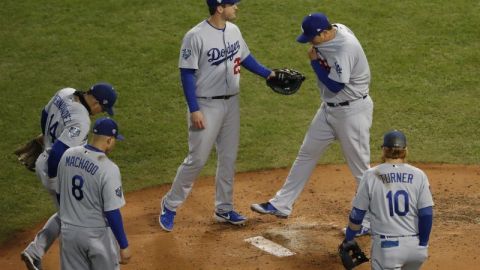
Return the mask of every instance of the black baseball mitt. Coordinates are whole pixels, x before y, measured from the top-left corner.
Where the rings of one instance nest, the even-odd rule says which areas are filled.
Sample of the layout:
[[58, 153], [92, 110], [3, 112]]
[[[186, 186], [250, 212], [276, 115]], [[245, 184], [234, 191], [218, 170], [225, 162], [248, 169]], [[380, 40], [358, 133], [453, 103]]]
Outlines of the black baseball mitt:
[[369, 260], [361, 249], [357, 242], [354, 240], [352, 240], [348, 242], [344, 241], [339, 245], [338, 249], [339, 255], [344, 267], [348, 270], [352, 270], [355, 267], [361, 264], [369, 261]]
[[14, 154], [17, 155], [18, 160], [24, 165], [25, 165], [27, 169], [34, 172], [35, 170], [35, 163], [38, 157], [43, 151], [43, 144], [42, 137], [40, 136], [38, 137], [33, 139], [28, 142], [24, 145], [18, 148], [14, 151]]
[[290, 95], [296, 93], [299, 89], [302, 83], [305, 79], [304, 75], [298, 71], [292, 69], [284, 68], [282, 69], [274, 69], [275, 76], [267, 79], [266, 84], [275, 92], [284, 95]]

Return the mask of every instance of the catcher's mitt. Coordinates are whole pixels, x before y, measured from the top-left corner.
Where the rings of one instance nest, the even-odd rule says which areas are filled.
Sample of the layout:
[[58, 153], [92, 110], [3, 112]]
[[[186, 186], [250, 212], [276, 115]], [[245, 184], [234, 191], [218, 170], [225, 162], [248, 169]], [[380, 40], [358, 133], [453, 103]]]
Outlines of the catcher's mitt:
[[266, 83], [274, 92], [285, 95], [290, 95], [296, 93], [305, 79], [304, 75], [298, 71], [291, 69], [284, 68], [282, 69], [274, 69], [275, 76], [267, 79]]
[[338, 249], [339, 255], [343, 264], [343, 265], [347, 270], [351, 270], [355, 267], [361, 264], [369, 261], [369, 260], [361, 249], [357, 242], [354, 240], [352, 240], [348, 242], [344, 241], [339, 245]]
[[14, 151], [14, 154], [17, 155], [18, 159], [22, 164], [26, 166], [27, 169], [34, 172], [35, 170], [35, 163], [38, 157], [43, 151], [43, 146], [42, 137], [40, 136], [38, 137], [33, 139], [24, 145], [20, 147]]

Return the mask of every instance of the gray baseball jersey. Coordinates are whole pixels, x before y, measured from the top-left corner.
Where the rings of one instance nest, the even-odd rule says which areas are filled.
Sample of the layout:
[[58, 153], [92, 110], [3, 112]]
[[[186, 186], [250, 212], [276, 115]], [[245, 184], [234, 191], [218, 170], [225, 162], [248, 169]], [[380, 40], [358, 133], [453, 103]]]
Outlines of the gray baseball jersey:
[[358, 189], [355, 198], [353, 202], [353, 206], [359, 209], [364, 210], [370, 209], [372, 214], [371, 223], [372, 233], [382, 235], [418, 235], [418, 209], [433, 206], [433, 201], [429, 186], [428, 178], [424, 172], [417, 168], [408, 164], [394, 164], [384, 163], [366, 171]]
[[330, 91], [319, 79], [317, 82], [321, 91], [321, 97], [324, 102], [328, 102], [337, 103], [351, 100], [355, 100], [369, 94], [370, 71], [368, 62], [362, 47], [352, 31], [345, 25], [337, 23], [332, 26], [336, 28], [336, 37], [332, 40], [315, 46], [321, 63], [326, 69], [330, 71], [329, 78], [337, 82], [346, 84], [343, 90], [337, 93]]
[[418, 269], [427, 257], [427, 248], [419, 245], [418, 210], [427, 207], [434, 205], [427, 176], [422, 170], [408, 164], [396, 164], [384, 163], [366, 171], [358, 189], [353, 203], [354, 207], [363, 210], [369, 209], [371, 213], [371, 229], [373, 237], [372, 246], [372, 269], [400, 269]]
[[[48, 166], [47, 162], [51, 148], [55, 141], [59, 140], [70, 147], [84, 145], [87, 141], [87, 137], [90, 127], [90, 117], [88, 111], [80, 102], [76, 102], [74, 95], [75, 89], [71, 88], [64, 88], [57, 92], [44, 108], [47, 115], [46, 125], [44, 134], [44, 152], [38, 157], [35, 165], [35, 169], [37, 176], [50, 194], [55, 205], [58, 209], [58, 204], [56, 196], [58, 185], [57, 178], [49, 178], [48, 173]], [[38, 233], [33, 242], [30, 243], [26, 250], [30, 255], [37, 259], [42, 258], [45, 252], [60, 234], [60, 220], [57, 214], [54, 214], [47, 222], [42, 230]]]
[[215, 203], [216, 211], [222, 213], [233, 210], [233, 190], [234, 172], [239, 140], [240, 119], [239, 100], [238, 96], [234, 96], [227, 99], [210, 99], [215, 96], [239, 94], [239, 87], [241, 63], [250, 53], [238, 27], [227, 21], [225, 29], [218, 29], [210, 25], [206, 19], [188, 31], [183, 40], [180, 53], [179, 68], [195, 69], [196, 97], [208, 97], [197, 99], [200, 110], [203, 114], [206, 125], [205, 129], [199, 130], [191, 125], [190, 113], [188, 114], [189, 134], [189, 151], [188, 155], [178, 169], [177, 173], [170, 190], [165, 196], [164, 201], [167, 208], [173, 211], [184, 202], [190, 191], [196, 178], [207, 161], [213, 145], [216, 145], [218, 157], [216, 180], [216, 198]]
[[199, 97], [210, 97], [214, 96], [235, 94], [239, 92], [240, 72], [241, 63], [250, 53], [248, 47], [243, 38], [239, 29], [235, 24], [228, 22], [226, 24], [225, 30], [216, 29], [205, 20], [200, 23], [187, 32], [182, 43], [179, 61], [179, 68], [195, 69], [196, 87], [196, 95]]
[[[109, 228], [103, 212], [118, 209], [125, 205], [119, 168], [102, 152], [88, 145], [70, 148], [63, 155], [58, 167], [58, 173], [60, 196], [60, 209], [59, 213], [62, 224], [62, 248], [61, 252], [62, 264], [62, 269], [84, 269], [83, 265], [92, 265], [92, 260], [96, 260], [96, 269], [118, 269], [118, 248], [111, 244], [116, 242]], [[76, 239], [73, 243], [64, 239]], [[90, 235], [96, 235], [96, 239], [91, 239]]]
[[[331, 143], [335, 140], [339, 140], [346, 161], [355, 179], [359, 182], [364, 172], [369, 169], [370, 159], [369, 131], [372, 123], [373, 109], [373, 102], [368, 94], [369, 92], [370, 72], [367, 59], [358, 40], [348, 28], [341, 24], [334, 24], [337, 33], [333, 39], [315, 46], [320, 63], [329, 73], [329, 78], [346, 85], [339, 93], [332, 92], [318, 79], [318, 84], [323, 102], [311, 123], [298, 154], [284, 185], [269, 202], [278, 210], [285, 215], [290, 215], [295, 201], [303, 189], [318, 161]], [[368, 227], [368, 217], [363, 224]]]
[[71, 88], [65, 88], [58, 91], [45, 107], [44, 109], [47, 113], [47, 118], [44, 136], [44, 151], [37, 160], [36, 165], [36, 172], [45, 187], [54, 195], [56, 192], [55, 188], [57, 184], [55, 179], [49, 179], [48, 174], [48, 166], [47, 162], [50, 150], [57, 139], [69, 147], [83, 145], [87, 142], [87, 138], [91, 123], [88, 111], [81, 103], [74, 100], [74, 95], [75, 89]]

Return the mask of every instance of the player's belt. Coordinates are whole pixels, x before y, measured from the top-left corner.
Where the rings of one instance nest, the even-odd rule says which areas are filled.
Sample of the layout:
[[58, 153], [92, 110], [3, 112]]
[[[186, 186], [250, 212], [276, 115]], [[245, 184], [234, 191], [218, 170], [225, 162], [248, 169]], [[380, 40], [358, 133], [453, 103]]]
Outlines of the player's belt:
[[219, 96], [205, 97], [199, 97], [197, 98], [206, 99], [222, 99], [227, 100], [232, 97], [237, 95], [238, 94], [235, 94], [231, 95], [223, 95]]
[[[349, 104], [352, 102], [357, 100], [351, 100], [353, 101], [347, 101], [338, 103], [331, 103], [327, 102], [326, 104], [330, 107], [334, 107], [345, 106], [351, 105]], [[364, 99], [369, 95], [364, 95], [361, 99]], [[356, 99], [359, 100], [360, 98], [359, 97], [359, 99]]]
[[417, 234], [413, 235], [401, 235], [393, 236], [379, 235], [380, 239], [387, 239], [396, 238], [411, 237], [416, 237], [419, 235]]

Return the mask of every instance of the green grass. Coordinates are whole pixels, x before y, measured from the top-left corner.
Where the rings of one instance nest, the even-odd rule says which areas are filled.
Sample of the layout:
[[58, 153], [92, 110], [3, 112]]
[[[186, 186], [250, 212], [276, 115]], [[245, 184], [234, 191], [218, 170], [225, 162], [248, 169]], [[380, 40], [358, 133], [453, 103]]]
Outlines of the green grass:
[[[14, 148], [39, 132], [39, 112], [56, 90], [68, 86], [83, 89], [98, 81], [109, 81], [118, 89], [119, 99], [115, 117], [127, 139], [118, 146], [112, 157], [121, 168], [125, 190], [130, 191], [171, 181], [187, 150], [186, 108], [179, 80], [177, 64], [180, 44], [184, 33], [208, 15], [204, 1], [115, 1], [5, 0], [0, 3], [0, 89], [1, 111], [0, 126], [3, 135], [0, 144], [0, 242], [5, 241], [13, 232], [27, 228], [45, 218], [54, 210], [48, 196], [34, 175], [20, 166], [11, 153]], [[286, 97], [275, 94], [268, 89], [262, 79], [244, 70], [241, 85], [241, 142], [237, 166], [238, 172], [291, 166], [310, 122], [318, 107], [320, 100], [313, 73], [306, 58], [307, 46], [295, 42], [303, 16], [312, 11], [324, 11], [332, 21], [346, 24], [356, 33], [368, 57], [372, 74], [371, 95], [375, 103], [374, 120], [371, 132], [372, 162], [379, 159], [378, 147], [383, 132], [395, 128], [405, 131], [409, 140], [411, 161], [475, 164], [480, 162], [480, 142], [477, 138], [480, 110], [478, 106], [480, 54], [480, 5], [474, 0], [438, 1], [319, 1], [315, 0], [263, 1], [244, 0], [241, 4], [237, 22], [254, 56], [267, 67], [292, 67], [303, 71], [308, 77], [298, 94]], [[344, 163], [338, 144], [333, 144], [320, 163]], [[215, 171], [215, 155], [213, 154], [202, 174], [211, 176]]]

